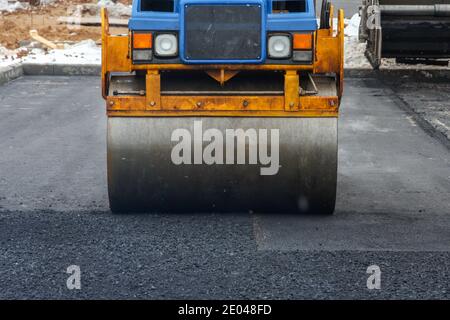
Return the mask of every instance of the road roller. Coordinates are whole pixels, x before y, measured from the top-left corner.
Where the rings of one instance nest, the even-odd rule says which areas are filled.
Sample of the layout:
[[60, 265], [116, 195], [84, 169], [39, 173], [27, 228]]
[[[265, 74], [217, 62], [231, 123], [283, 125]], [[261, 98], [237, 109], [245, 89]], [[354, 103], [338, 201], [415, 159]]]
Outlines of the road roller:
[[177, 213], [236, 212], [333, 214], [336, 200], [339, 109], [343, 92], [344, 12], [336, 10], [330, 2], [324, 0], [319, 14], [314, 0], [134, 0], [127, 34], [110, 34], [107, 9], [102, 9], [102, 94], [106, 101], [107, 123], [107, 168], [110, 208], [113, 213]]
[[396, 58], [399, 62], [437, 64], [447, 65], [450, 58], [450, 0], [364, 0], [360, 9], [361, 21], [359, 36], [361, 42], [367, 42], [366, 56], [375, 70], [379, 68], [383, 58]]

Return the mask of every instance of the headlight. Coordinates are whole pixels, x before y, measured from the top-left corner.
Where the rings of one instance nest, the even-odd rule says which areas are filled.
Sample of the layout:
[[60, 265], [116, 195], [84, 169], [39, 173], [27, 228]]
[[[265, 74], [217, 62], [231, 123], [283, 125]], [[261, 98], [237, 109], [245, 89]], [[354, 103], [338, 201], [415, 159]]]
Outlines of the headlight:
[[268, 53], [270, 58], [280, 59], [283, 58], [289, 58], [291, 55], [292, 50], [291, 47], [291, 40], [290, 36], [278, 35], [274, 35], [276, 36], [271, 36], [269, 37], [268, 46]]
[[164, 57], [170, 57], [177, 56], [178, 52], [178, 43], [177, 38], [175, 35], [171, 34], [161, 34], [156, 36], [155, 41], [155, 53], [157, 56]]

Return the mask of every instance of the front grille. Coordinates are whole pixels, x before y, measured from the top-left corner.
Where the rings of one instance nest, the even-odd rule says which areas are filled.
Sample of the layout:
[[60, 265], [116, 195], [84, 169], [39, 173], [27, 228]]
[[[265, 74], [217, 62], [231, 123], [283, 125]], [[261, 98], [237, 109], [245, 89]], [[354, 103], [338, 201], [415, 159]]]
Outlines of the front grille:
[[262, 10], [260, 5], [196, 5], [192, 4], [185, 7], [184, 12], [184, 59], [190, 61], [196, 61], [221, 60], [228, 61], [232, 60], [251, 61], [260, 60], [262, 56]]

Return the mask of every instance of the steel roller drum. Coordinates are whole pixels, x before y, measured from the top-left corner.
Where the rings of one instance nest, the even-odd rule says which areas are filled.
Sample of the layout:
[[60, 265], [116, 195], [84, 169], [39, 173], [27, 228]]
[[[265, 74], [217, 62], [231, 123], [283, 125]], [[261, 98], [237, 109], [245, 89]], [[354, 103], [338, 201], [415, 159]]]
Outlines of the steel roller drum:
[[[191, 117], [109, 117], [108, 122], [108, 179], [110, 203], [112, 212], [150, 212], [154, 213], [189, 212], [265, 212], [276, 213], [295, 212], [332, 214], [335, 207], [337, 176], [337, 148], [338, 118], [254, 118], [210, 117], [195, 118]], [[200, 132], [204, 133], [213, 128], [216, 133], [223, 133], [224, 145], [211, 154], [220, 157], [220, 149], [225, 163], [228, 154], [235, 164], [206, 164], [202, 153], [212, 141], [221, 142], [217, 136], [204, 140]], [[185, 146], [191, 145], [191, 161], [198, 160], [203, 164], [179, 164], [173, 161], [173, 154], [186, 155], [189, 148], [177, 153], [173, 149], [180, 144], [172, 135], [180, 129], [190, 133], [192, 141], [184, 140]], [[244, 140], [227, 139], [227, 129], [255, 130], [259, 135]], [[258, 152], [258, 164], [250, 164], [249, 152], [255, 149], [256, 144]], [[246, 151], [245, 164], [237, 164], [238, 147]], [[268, 167], [273, 168], [268, 176], [261, 173]], [[279, 149], [279, 167], [276, 162], [277, 145]], [[272, 157], [270, 165], [267, 158], [260, 154]], [[234, 140], [234, 145], [225, 143]], [[194, 154], [197, 149], [197, 159]]]

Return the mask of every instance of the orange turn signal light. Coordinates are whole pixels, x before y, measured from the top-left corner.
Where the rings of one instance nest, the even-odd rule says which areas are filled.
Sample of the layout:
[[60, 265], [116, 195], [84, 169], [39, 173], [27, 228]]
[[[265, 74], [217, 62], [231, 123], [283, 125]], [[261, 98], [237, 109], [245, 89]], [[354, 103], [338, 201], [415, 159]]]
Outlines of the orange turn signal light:
[[134, 33], [133, 36], [133, 48], [136, 49], [151, 49], [153, 44], [152, 38], [153, 38], [151, 33]]
[[312, 34], [294, 34], [293, 37], [293, 48], [296, 50], [312, 49]]

